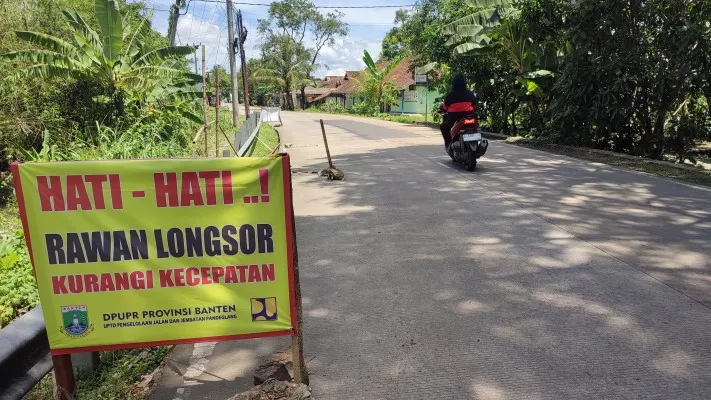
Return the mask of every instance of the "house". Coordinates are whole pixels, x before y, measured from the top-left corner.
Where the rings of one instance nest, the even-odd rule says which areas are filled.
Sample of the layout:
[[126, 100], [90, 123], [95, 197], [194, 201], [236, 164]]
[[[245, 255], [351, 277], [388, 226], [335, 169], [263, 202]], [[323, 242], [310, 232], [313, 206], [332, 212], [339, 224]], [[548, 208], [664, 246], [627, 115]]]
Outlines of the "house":
[[[415, 83], [415, 74], [411, 71], [415, 69], [412, 64], [415, 58], [405, 58], [398, 65], [385, 79], [400, 89], [400, 103], [389, 106], [389, 113], [408, 113], [425, 114], [430, 112], [438, 97], [443, 95], [438, 92], [427, 88], [426, 77], [417, 77], [419, 82]], [[346, 109], [350, 108], [362, 101], [357, 95], [362, 81], [366, 77], [367, 71], [347, 71], [343, 77], [326, 77], [323, 93], [313, 98], [307, 105], [317, 105], [332, 101], [336, 102]], [[377, 64], [377, 68], [382, 71], [390, 62], [382, 62]]]
[[347, 97], [353, 98], [353, 94], [355, 94], [360, 86], [360, 76], [363, 71], [346, 71], [345, 75], [336, 79], [327, 80], [326, 92], [314, 99], [312, 105], [318, 105], [330, 102], [335, 102], [346, 108], [352, 107], [354, 104], [352, 98], [350, 104], [347, 104]]
[[300, 108], [305, 108], [308, 106], [313, 104], [315, 99], [328, 92], [330, 89], [327, 87], [320, 86], [322, 87], [308, 87], [304, 89], [305, 101], [302, 98], [302, 94], [300, 90], [296, 92], [297, 106]]

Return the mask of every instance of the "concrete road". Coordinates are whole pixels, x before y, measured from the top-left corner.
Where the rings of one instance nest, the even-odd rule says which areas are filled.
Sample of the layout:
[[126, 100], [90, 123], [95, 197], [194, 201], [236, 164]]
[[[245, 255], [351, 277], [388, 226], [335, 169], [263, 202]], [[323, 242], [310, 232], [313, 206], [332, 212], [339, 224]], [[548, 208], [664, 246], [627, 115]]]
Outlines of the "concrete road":
[[[710, 399], [711, 391], [711, 190], [495, 142], [472, 174], [456, 169], [443, 151], [438, 133], [433, 129], [339, 116], [324, 116], [336, 165], [347, 174], [345, 182], [327, 182], [313, 173], [326, 165], [316, 114], [285, 114], [281, 134], [294, 163], [295, 204], [305, 313], [306, 354], [315, 398], [320, 399]], [[157, 399], [223, 399], [239, 391], [262, 356], [289, 343], [282, 339], [177, 347], [153, 397]]]

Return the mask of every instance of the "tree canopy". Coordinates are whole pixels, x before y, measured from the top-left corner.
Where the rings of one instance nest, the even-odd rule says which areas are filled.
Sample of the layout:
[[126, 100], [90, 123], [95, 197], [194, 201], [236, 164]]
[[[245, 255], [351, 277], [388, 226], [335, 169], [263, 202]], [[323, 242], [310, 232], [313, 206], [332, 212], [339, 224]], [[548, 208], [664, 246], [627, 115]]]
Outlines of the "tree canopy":
[[269, 18], [260, 20], [258, 29], [262, 39], [261, 50], [261, 60], [265, 63], [256, 77], [274, 83], [278, 83], [287, 97], [287, 107], [293, 110], [292, 97], [293, 91], [300, 89], [304, 94], [304, 88], [310, 84], [319, 54], [324, 47], [333, 44], [336, 38], [347, 35], [347, 27], [343, 20], [343, 14], [337, 11], [325, 14], [319, 13], [314, 3], [309, 0], [283, 0], [271, 3], [269, 10]]
[[575, 2], [560, 0], [419, 0], [411, 12], [398, 12], [395, 22], [399, 25], [385, 36], [381, 60], [393, 59], [399, 55], [419, 56], [421, 64], [434, 63], [440, 71], [433, 84], [447, 89], [448, 71], [462, 72], [468, 78], [484, 103], [490, 128], [502, 131], [522, 131], [538, 140], [589, 146], [660, 158], [669, 150], [683, 158], [696, 141], [710, 138], [709, 102], [711, 87], [709, 64], [711, 59], [711, 0], [579, 0]]

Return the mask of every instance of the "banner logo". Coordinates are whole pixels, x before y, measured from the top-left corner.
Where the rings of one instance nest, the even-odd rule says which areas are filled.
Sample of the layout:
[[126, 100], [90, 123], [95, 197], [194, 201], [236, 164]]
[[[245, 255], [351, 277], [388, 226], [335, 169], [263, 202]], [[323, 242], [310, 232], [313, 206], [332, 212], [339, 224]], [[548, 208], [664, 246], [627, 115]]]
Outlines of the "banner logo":
[[276, 297], [271, 297], [269, 298], [251, 298], [252, 321], [272, 321], [277, 320], [277, 312]]

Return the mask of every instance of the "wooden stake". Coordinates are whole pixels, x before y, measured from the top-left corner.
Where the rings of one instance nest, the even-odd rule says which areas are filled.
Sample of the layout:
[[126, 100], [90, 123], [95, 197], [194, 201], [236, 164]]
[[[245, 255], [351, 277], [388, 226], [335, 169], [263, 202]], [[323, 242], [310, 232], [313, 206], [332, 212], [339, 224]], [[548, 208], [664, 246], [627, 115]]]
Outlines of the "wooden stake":
[[332, 161], [328, 144], [325, 129], [324, 124], [322, 119], [320, 119], [320, 123], [324, 142], [326, 150], [329, 166], [330, 168], [334, 168]]
[[285, 188], [291, 195], [292, 202], [291, 207], [293, 256], [294, 284], [294, 288], [296, 307], [296, 327], [297, 334], [292, 337], [292, 358], [295, 382], [309, 385], [309, 379], [308, 372], [304, 358], [303, 347], [303, 322], [302, 299], [300, 285], [297, 241], [296, 236], [295, 220], [293, 202], [293, 189], [291, 181], [291, 171], [290, 164], [287, 158], [286, 168], [289, 175], [288, 184], [288, 188]]
[[215, 131], [215, 156], [219, 158], [219, 121], [220, 96], [219, 77], [219, 69], [215, 67], [215, 110], [216, 114]]
[[53, 376], [54, 380], [54, 400], [74, 400], [75, 396], [75, 379], [72, 366], [71, 355], [53, 355], [52, 357], [54, 372]]
[[241, 10], [238, 10], [238, 27], [239, 41], [241, 64], [244, 98], [245, 110], [245, 115], [248, 119], [250, 114], [250, 109], [248, 87], [246, 64], [246, 60], [244, 48], [244, 44], [246, 40], [247, 33], [247, 29], [243, 25]]
[[207, 118], [207, 108], [206, 83], [206, 60], [205, 45], [202, 45], [202, 80], [203, 102], [203, 111], [205, 135], [204, 144], [204, 156], [207, 157], [208, 153], [208, 144], [207, 131], [208, 127]]

